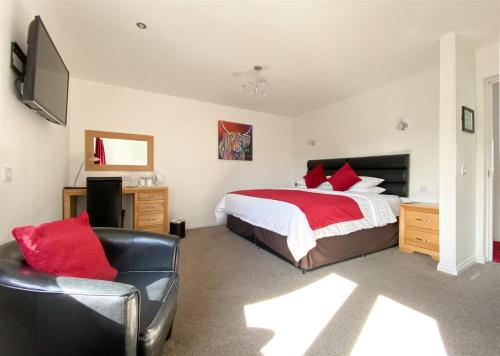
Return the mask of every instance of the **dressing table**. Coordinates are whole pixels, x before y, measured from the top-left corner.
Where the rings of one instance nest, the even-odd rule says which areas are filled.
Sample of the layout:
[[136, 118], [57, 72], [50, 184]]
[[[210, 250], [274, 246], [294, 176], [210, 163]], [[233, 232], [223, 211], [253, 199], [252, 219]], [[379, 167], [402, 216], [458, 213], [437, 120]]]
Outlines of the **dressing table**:
[[[133, 199], [133, 229], [166, 234], [168, 231], [168, 186], [154, 186], [152, 187], [123, 187], [123, 195], [132, 195]], [[64, 188], [63, 193], [63, 219], [77, 216], [77, 197], [86, 196], [86, 187], [77, 187], [75, 188]]]
[[[147, 135], [85, 130], [85, 158], [80, 169], [85, 165], [85, 171], [103, 171], [112, 173], [112, 171], [137, 171], [150, 172], [154, 171], [154, 137]], [[133, 206], [132, 221], [133, 229], [152, 232], [167, 234], [169, 229], [168, 218], [168, 186], [123, 186], [122, 195], [132, 197]], [[63, 191], [63, 219], [75, 217], [77, 213], [77, 198], [87, 196], [87, 187], [66, 187]], [[79, 175], [80, 170], [75, 181], [75, 186]]]

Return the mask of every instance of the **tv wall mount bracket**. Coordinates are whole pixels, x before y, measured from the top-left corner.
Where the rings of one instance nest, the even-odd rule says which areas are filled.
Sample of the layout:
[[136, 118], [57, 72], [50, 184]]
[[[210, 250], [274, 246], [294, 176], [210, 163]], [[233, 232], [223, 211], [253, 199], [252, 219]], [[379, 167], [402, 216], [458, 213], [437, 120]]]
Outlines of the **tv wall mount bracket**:
[[26, 54], [22, 51], [21, 47], [15, 42], [11, 42], [11, 56], [10, 67], [13, 72], [19, 77], [17, 78], [23, 78], [25, 73], [25, 69], [27, 58]]

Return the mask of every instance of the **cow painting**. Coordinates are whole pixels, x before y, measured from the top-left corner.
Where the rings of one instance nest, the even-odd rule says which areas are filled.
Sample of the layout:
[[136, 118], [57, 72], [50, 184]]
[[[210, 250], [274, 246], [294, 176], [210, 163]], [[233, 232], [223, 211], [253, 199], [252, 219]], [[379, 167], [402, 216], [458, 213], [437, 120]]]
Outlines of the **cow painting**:
[[252, 125], [248, 125], [224, 121], [218, 121], [218, 155], [219, 159], [228, 160], [238, 160], [251, 161], [253, 152], [252, 145]]

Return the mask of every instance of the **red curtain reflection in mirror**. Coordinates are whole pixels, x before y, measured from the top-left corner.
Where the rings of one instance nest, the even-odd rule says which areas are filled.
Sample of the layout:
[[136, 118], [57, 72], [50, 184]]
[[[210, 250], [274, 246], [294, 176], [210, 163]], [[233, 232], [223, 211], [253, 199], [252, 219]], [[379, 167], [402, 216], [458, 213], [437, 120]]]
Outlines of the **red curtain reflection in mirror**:
[[95, 163], [95, 164], [102, 165], [106, 165], [106, 161], [104, 144], [102, 139], [98, 137], [96, 137], [95, 144], [95, 148], [94, 152], [95, 152], [94, 156], [99, 159]]

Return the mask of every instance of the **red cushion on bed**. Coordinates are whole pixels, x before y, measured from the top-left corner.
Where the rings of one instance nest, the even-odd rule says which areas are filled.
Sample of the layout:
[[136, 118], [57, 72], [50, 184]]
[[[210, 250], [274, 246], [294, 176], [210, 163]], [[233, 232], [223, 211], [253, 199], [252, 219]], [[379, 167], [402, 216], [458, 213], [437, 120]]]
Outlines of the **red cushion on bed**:
[[328, 182], [330, 182], [332, 186], [335, 191], [344, 191], [348, 189], [353, 185], [361, 180], [354, 171], [349, 164], [350, 163], [346, 163], [338, 170], [329, 178], [328, 177]]
[[319, 186], [323, 182], [327, 181], [327, 178], [322, 164], [319, 164], [310, 171], [303, 177], [305, 181], [307, 189], [308, 188], [315, 188]]
[[118, 272], [109, 264], [100, 241], [90, 226], [88, 214], [84, 212], [78, 217], [47, 223], [37, 226], [27, 226], [14, 228], [12, 232], [19, 245], [28, 265], [40, 271], [61, 276], [87, 278], [105, 280], [114, 280]]

